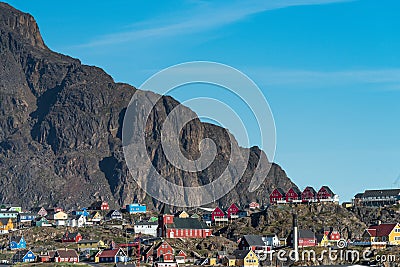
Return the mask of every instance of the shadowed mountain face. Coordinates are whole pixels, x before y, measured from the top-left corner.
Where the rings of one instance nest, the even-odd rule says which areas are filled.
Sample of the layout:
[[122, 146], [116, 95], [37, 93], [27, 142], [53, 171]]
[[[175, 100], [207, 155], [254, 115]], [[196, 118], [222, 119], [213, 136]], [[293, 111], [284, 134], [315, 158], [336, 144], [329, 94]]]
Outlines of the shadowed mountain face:
[[[122, 148], [122, 124], [126, 108], [132, 96], [137, 89], [129, 85], [117, 83], [100, 68], [83, 65], [79, 60], [50, 51], [44, 43], [35, 20], [28, 14], [18, 11], [6, 4], [0, 3], [0, 201], [19, 204], [25, 206], [59, 205], [67, 208], [76, 206], [80, 207], [89, 205], [94, 200], [102, 199], [110, 202], [113, 207], [129, 203], [135, 199], [157, 207], [162, 204], [138, 188], [135, 179], [146, 179], [146, 173], [138, 172], [138, 177], [132, 177], [125, 163]], [[228, 131], [220, 127], [194, 120], [187, 124], [180, 133], [180, 144], [182, 153], [188, 158], [195, 159], [199, 156], [199, 142], [205, 138], [211, 138], [216, 144], [218, 154], [212, 165], [202, 172], [185, 172], [172, 166], [162, 152], [160, 130], [167, 115], [180, 103], [169, 97], [163, 97], [154, 108], [146, 124], [146, 146], [153, 165], [161, 175], [178, 185], [197, 186], [209, 183], [222, 172], [230, 158], [230, 143]], [[267, 203], [268, 195], [275, 187], [289, 188], [294, 185], [279, 166], [274, 163], [268, 175], [268, 164], [261, 166], [257, 175], [267, 177], [262, 185], [254, 192], [249, 192], [248, 187], [260, 157], [266, 155], [256, 147], [250, 148], [250, 155], [246, 170], [238, 185], [217, 203], [225, 207], [232, 202], [244, 205], [252, 201]], [[233, 177], [236, 173], [234, 169], [229, 171]]]

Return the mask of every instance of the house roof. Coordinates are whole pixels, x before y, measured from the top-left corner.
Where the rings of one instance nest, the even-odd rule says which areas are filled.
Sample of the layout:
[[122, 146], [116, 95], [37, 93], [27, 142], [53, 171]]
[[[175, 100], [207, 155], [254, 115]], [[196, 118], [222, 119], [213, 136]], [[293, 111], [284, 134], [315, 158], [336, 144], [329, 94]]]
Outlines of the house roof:
[[77, 244], [92, 244], [97, 243], [100, 241], [98, 240], [81, 240], [77, 242], [79, 243]]
[[22, 261], [25, 256], [30, 250], [24, 249], [22, 250], [20, 250], [15, 253], [12, 258], [13, 261]]
[[120, 251], [124, 252], [119, 248], [117, 249], [110, 249], [104, 250], [99, 252], [98, 257], [107, 257], [105, 258], [111, 257], [115, 257], [118, 253]]
[[0, 223], [1, 221], [2, 225], [7, 225], [9, 221], [11, 218], [0, 218]]
[[263, 241], [261, 236], [255, 235], [244, 235], [243, 237], [250, 246], [265, 246], [265, 243]]
[[306, 229], [300, 229], [299, 228], [298, 233], [299, 238], [315, 238], [315, 235], [313, 231]]
[[135, 222], [134, 225], [158, 225], [158, 222], [141, 221], [137, 221], [139, 222]]
[[161, 209], [160, 214], [164, 215], [168, 214], [172, 214], [168, 205], [164, 204], [162, 208]]
[[358, 193], [353, 197], [356, 198], [362, 198], [364, 194], [365, 193]]
[[334, 195], [333, 191], [328, 187], [330, 186], [322, 186], [320, 190], [325, 189], [326, 191], [327, 192], [332, 195]]
[[400, 189], [387, 189], [383, 190], [367, 190], [364, 192], [362, 197], [366, 198], [371, 197], [382, 197], [399, 196], [400, 194]]
[[296, 187], [291, 187], [288, 191], [291, 189], [298, 195], [301, 195], [301, 191]]
[[170, 246], [168, 242], [164, 241], [163, 241], [159, 243], [154, 247], [154, 250], [157, 250], [162, 244], [166, 244], [166, 245]]
[[174, 224], [168, 225], [167, 226], [168, 228], [183, 229], [209, 229], [209, 228], [204, 222], [199, 220], [195, 218], [174, 218], [173, 223]]
[[76, 251], [77, 250], [71, 249], [58, 249], [57, 252], [58, 256], [62, 258], [77, 258], [79, 257]]
[[237, 259], [243, 259], [247, 256], [250, 251], [251, 250], [235, 250], [233, 253], [234, 257]]
[[20, 243], [20, 242], [22, 238], [22, 236], [13, 236], [12, 238], [11, 236], [10, 242], [13, 242]]
[[283, 189], [281, 188], [277, 188], [273, 190], [273, 191], [277, 190], [282, 196], [285, 196], [285, 193]]
[[367, 230], [368, 233], [373, 237], [379, 237], [388, 236], [396, 225], [397, 225], [396, 223], [392, 223], [390, 224], [383, 224], [370, 226]]
[[67, 231], [63, 236], [63, 239], [67, 238], [70, 239], [74, 239], [81, 234], [79, 232], [71, 233]]
[[304, 192], [308, 190], [312, 192], [314, 194], [316, 194], [316, 192], [314, 188], [310, 186], [308, 186], [302, 191]]

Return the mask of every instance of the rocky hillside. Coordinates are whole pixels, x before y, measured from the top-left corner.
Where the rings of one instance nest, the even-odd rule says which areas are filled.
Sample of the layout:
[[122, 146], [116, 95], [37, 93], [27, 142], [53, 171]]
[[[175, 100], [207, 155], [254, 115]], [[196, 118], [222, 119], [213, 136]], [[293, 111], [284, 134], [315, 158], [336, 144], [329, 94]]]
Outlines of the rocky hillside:
[[[141, 177], [132, 177], [125, 164], [121, 143], [121, 132], [125, 109], [131, 97], [137, 89], [127, 84], [115, 83], [112, 78], [100, 68], [84, 65], [78, 60], [49, 50], [42, 39], [37, 24], [32, 16], [21, 12], [4, 3], [0, 3], [0, 202], [15, 203], [25, 206], [60, 205], [65, 207], [82, 206], [87, 205], [94, 200], [103, 199], [109, 201], [112, 206], [119, 206], [137, 199], [148, 204], [161, 205], [138, 188], [133, 178], [146, 179], [146, 174], [140, 173]], [[218, 147], [218, 155], [212, 165], [204, 171], [195, 173], [184, 172], [169, 164], [162, 152], [159, 129], [169, 112], [180, 103], [169, 97], [163, 97], [150, 116], [147, 129], [152, 134], [147, 134], [148, 153], [158, 171], [174, 183], [182, 185], [200, 185], [208, 183], [219, 175], [230, 159], [228, 130], [193, 119], [180, 134], [181, 149], [186, 156], [196, 158], [200, 141], [205, 138], [212, 138]], [[268, 175], [267, 164], [261, 166], [259, 175], [267, 176], [265, 183], [252, 193], [248, 192], [247, 188], [261, 155], [265, 157], [263, 150], [252, 146], [246, 171], [239, 184], [227, 195], [219, 200], [219, 204], [226, 206], [233, 201], [243, 205], [251, 201], [266, 202], [268, 194], [276, 187], [288, 188], [293, 184], [280, 167], [274, 163]], [[229, 172], [233, 177], [237, 172], [233, 169]]]

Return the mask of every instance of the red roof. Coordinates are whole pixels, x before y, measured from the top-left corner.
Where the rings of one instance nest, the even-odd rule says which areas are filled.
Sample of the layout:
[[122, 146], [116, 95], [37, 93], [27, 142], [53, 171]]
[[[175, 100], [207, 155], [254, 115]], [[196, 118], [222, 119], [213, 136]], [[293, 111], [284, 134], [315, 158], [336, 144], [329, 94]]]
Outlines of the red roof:
[[111, 257], [115, 257], [120, 249], [107, 249], [109, 250], [104, 250], [100, 252], [98, 256], [101, 257], [107, 257], [107, 258]]
[[371, 226], [367, 229], [368, 233], [373, 237], [380, 237], [387, 236], [391, 233], [393, 229], [397, 224], [393, 223], [391, 224], [383, 224]]

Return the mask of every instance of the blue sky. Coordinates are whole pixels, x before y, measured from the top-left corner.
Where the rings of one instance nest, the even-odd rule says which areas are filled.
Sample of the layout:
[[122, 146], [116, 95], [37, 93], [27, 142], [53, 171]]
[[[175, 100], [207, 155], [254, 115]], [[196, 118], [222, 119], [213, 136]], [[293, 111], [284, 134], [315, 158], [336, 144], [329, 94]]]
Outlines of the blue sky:
[[[395, 181], [400, 173], [400, 104], [400, 21], [398, 17], [400, 2], [396, 0], [325, 1], [321, 0], [219, 1], [95, 1], [63, 1], [56, 4], [52, 1], [16, 1], [6, 1], [16, 7], [35, 16], [45, 41], [51, 49], [81, 59], [83, 63], [102, 67], [118, 81], [125, 82], [138, 86], [157, 71], [178, 63], [197, 60], [215, 61], [229, 65], [242, 71], [257, 83], [267, 98], [275, 119], [277, 135], [276, 160], [299, 187], [329, 185], [344, 200], [348, 200], [356, 193], [365, 189], [396, 187]], [[188, 90], [174, 95], [178, 100], [184, 100], [197, 93]], [[203, 89], [203, 94], [211, 93], [211, 89]]]

